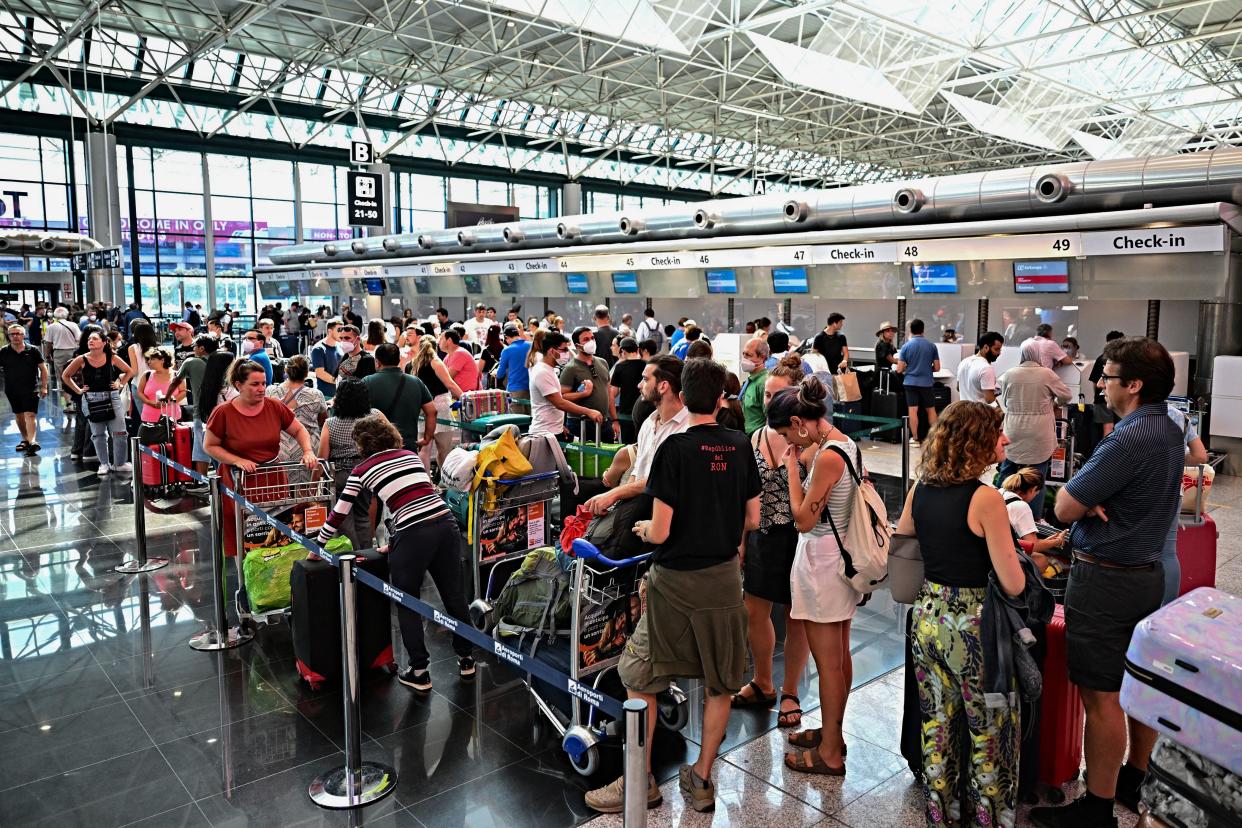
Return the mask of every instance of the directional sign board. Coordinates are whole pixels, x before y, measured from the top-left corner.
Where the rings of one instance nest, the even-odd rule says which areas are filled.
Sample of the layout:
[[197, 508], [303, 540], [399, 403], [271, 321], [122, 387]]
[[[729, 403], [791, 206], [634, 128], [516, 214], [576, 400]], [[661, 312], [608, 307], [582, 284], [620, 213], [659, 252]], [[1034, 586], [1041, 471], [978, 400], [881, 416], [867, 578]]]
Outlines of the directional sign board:
[[374, 153], [372, 144], [365, 142], [353, 141], [351, 144], [351, 163], [356, 164], [369, 164], [374, 163]]
[[383, 178], [382, 174], [348, 171], [347, 176], [348, 195], [347, 199], [348, 222], [350, 226], [358, 226], [381, 227], [385, 225], [385, 212]]
[[76, 271], [83, 271], [112, 268], [117, 268], [121, 266], [121, 253], [120, 246], [88, 251], [71, 255], [71, 268]]

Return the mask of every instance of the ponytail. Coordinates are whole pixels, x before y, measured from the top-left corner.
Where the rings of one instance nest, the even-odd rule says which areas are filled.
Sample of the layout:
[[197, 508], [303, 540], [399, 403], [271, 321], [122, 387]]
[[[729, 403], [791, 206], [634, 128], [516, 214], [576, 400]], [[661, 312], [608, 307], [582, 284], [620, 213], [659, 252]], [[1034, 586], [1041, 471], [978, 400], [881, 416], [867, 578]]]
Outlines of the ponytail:
[[544, 340], [547, 333], [546, 329], [540, 328], [536, 328], [528, 355], [526, 361], [526, 366], [528, 369], [533, 366], [543, 353], [544, 347]]

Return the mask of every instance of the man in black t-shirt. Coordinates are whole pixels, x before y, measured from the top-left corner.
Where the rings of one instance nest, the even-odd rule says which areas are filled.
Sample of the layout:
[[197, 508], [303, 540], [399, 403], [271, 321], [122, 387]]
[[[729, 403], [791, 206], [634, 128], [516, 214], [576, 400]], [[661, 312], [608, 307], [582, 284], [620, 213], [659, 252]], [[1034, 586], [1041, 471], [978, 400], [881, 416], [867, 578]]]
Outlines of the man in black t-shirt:
[[814, 337], [813, 344], [814, 350], [823, 356], [827, 362], [830, 371], [834, 374], [846, 369], [848, 365], [849, 355], [846, 337], [840, 331], [843, 325], [845, 318], [842, 314], [834, 312], [828, 316], [826, 328]]
[[[647, 578], [647, 607], [622, 654], [617, 670], [630, 698], [644, 699], [654, 711], [657, 694], [667, 689], [673, 676], [701, 678], [706, 689], [700, 753], [695, 764], [680, 767], [680, 787], [697, 812], [714, 808], [715, 791], [710, 773], [724, 735], [731, 707], [731, 694], [742, 686], [747, 665], [747, 614], [741, 599], [742, 587], [738, 556], [744, 530], [759, 527], [761, 481], [754, 456], [745, 434], [717, 425], [714, 414], [724, 393], [725, 369], [710, 359], [688, 359], [681, 373], [681, 396], [690, 412], [690, 429], [667, 437], [655, 455], [646, 490], [654, 499], [652, 520], [638, 522], [633, 529], [644, 541], [658, 545]], [[587, 794], [586, 805], [601, 812], [621, 813], [624, 803], [623, 778]], [[651, 754], [648, 748], [648, 808], [663, 802], [657, 781], [650, 773]], [[648, 715], [647, 745], [651, 745], [657, 717]]]
[[[617, 396], [616, 410], [625, 415], [631, 415], [635, 403], [640, 398], [639, 388], [646, 362], [639, 358], [639, 344], [631, 337], [622, 337], [613, 341], [617, 346], [618, 359], [612, 368], [610, 383]], [[621, 422], [621, 442], [632, 443], [637, 439], [637, 430], [631, 416], [630, 420]]]
[[10, 323], [6, 329], [9, 344], [0, 349], [0, 369], [4, 371], [5, 393], [16, 420], [22, 440], [15, 447], [17, 451], [32, 455], [38, 452], [36, 416], [40, 399], [46, 397], [48, 391], [49, 377], [47, 365], [38, 349], [27, 344], [25, 327], [18, 323]]
[[[1100, 381], [1104, 371], [1105, 358], [1102, 352], [1094, 362], [1088, 378], [1092, 386], [1096, 389], [1093, 402], [1093, 417], [1094, 423], [1101, 426], [1103, 436], [1108, 436], [1119, 418], [1108, 408]], [[1106, 336], [1106, 345], [1114, 340], [1124, 338], [1124, 333], [1117, 330], [1110, 330]]]

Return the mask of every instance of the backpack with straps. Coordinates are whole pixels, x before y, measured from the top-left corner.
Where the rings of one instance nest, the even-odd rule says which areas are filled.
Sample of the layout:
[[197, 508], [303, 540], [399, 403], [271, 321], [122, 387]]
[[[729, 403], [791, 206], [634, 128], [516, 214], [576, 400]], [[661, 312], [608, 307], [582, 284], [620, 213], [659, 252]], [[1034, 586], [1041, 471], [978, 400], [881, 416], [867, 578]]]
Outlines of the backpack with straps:
[[840, 455], [856, 485], [855, 495], [852, 499], [849, 521], [843, 538], [839, 532], [829, 509], [825, 506], [824, 511], [841, 551], [840, 575], [857, 592], [864, 594], [877, 590], [888, 575], [888, 563], [892, 531], [889, 524], [883, 499], [869, 479], [862, 476], [863, 472], [861, 452], [858, 448], [858, 467], [857, 472], [847, 454], [838, 446], [827, 446]]

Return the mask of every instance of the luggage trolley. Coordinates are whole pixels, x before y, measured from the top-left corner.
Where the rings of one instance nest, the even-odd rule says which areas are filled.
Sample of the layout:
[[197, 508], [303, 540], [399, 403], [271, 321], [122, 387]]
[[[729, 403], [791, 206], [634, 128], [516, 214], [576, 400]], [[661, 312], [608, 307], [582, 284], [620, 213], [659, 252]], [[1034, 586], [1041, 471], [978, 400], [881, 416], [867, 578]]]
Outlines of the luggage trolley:
[[[620, 560], [607, 559], [593, 544], [579, 538], [571, 545], [575, 556], [569, 574], [571, 615], [568, 634], [549, 642], [545, 631], [533, 632], [525, 635], [520, 648], [568, 675], [574, 681], [601, 692], [601, 684], [610, 676], [614, 676], [624, 647], [642, 610], [638, 571], [629, 571], [645, 564], [651, 553]], [[615, 723], [601, 717], [596, 708], [575, 697], [548, 687], [541, 681], [528, 675], [525, 681], [537, 708], [561, 736], [561, 744], [576, 772], [589, 777], [599, 768], [600, 742], [615, 734]], [[656, 722], [665, 730], [681, 731], [689, 721], [688, 696], [675, 683], [657, 697]], [[502, 619], [494, 619], [489, 601], [475, 601], [471, 607], [472, 620], [479, 628], [489, 628]], [[617, 681], [612, 692], [621, 690]]]
[[[325, 522], [335, 499], [333, 466], [326, 461], [320, 461], [320, 468], [314, 473], [301, 463], [279, 463], [261, 464], [252, 475], [238, 469], [233, 470], [235, 490], [249, 501], [301, 533], [309, 535]], [[240, 625], [252, 629], [284, 619], [290, 610], [288, 606], [255, 612], [250, 601], [243, 606], [240, 587], [245, 587], [244, 563], [247, 553], [253, 548], [285, 546], [293, 541], [235, 504], [234, 527], [237, 553], [235, 557], [239, 587], [236, 604]]]
[[532, 549], [551, 545], [551, 501], [557, 496], [559, 472], [552, 471], [505, 479], [487, 479], [485, 483], [466, 496], [473, 504], [473, 524], [469, 539], [472, 596], [486, 599], [491, 595], [500, 564], [520, 559]]

